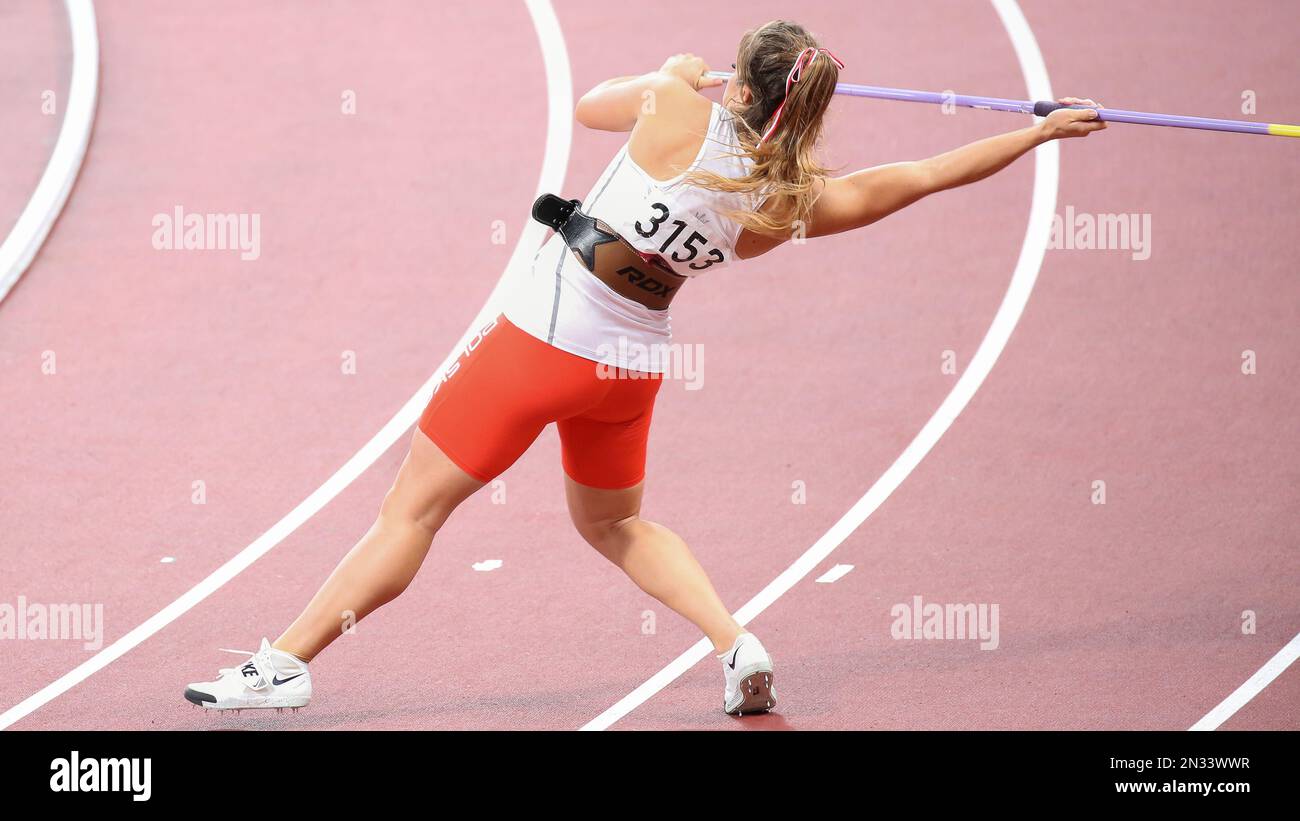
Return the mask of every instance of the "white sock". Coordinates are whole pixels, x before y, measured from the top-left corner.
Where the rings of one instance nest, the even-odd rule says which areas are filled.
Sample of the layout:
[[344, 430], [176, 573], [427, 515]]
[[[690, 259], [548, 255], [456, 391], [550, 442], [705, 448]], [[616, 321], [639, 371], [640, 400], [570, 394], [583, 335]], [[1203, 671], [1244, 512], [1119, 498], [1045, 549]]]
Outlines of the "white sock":
[[742, 631], [737, 637], [730, 648], [715, 656], [720, 661], [725, 661], [732, 653], [743, 638], [747, 635], [752, 635], [746, 631]]
[[308, 668], [308, 663], [294, 655], [287, 652], [272, 648], [270, 656], [273, 666], [278, 673], [291, 673], [304, 671]]

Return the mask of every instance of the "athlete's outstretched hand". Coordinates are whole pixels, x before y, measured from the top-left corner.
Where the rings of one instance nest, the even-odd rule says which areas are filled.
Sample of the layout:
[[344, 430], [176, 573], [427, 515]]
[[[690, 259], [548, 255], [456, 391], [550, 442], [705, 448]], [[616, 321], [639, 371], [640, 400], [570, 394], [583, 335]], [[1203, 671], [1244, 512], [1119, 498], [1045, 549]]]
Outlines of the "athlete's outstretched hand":
[[1107, 128], [1107, 123], [1097, 119], [1098, 115], [1096, 110], [1103, 107], [1090, 99], [1071, 97], [1064, 97], [1057, 100], [1059, 104], [1068, 105], [1088, 106], [1086, 109], [1059, 109], [1049, 114], [1042, 123], [1048, 139], [1058, 139], [1076, 137], [1084, 137], [1093, 132]]
[[697, 90], [724, 85], [725, 79], [705, 76], [710, 69], [703, 59], [691, 54], [687, 53], [674, 55], [668, 59], [660, 69], [661, 73], [671, 74], [680, 78]]

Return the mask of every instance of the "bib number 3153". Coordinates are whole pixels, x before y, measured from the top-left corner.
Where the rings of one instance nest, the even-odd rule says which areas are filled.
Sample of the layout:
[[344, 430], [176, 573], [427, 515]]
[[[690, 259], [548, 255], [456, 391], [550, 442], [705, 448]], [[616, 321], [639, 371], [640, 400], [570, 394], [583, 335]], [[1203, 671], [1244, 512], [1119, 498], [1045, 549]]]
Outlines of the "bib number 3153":
[[[688, 227], [687, 223], [680, 219], [673, 219], [668, 207], [664, 203], [654, 202], [651, 207], [657, 212], [656, 216], [649, 218], [649, 225], [638, 220], [635, 225], [635, 229], [640, 236], [647, 238], [657, 237], [663, 227], [667, 235], [657, 250], [662, 254], [668, 253], [670, 260], [681, 263], [688, 263], [688, 267], [694, 270], [704, 270], [725, 260], [723, 252], [717, 248], [711, 248], [708, 238], [699, 232], [692, 229], [682, 241], [677, 243], [676, 249], [669, 253], [669, 248], [673, 247]], [[674, 227], [670, 232], [664, 224]], [[703, 252], [704, 258], [696, 261]]]

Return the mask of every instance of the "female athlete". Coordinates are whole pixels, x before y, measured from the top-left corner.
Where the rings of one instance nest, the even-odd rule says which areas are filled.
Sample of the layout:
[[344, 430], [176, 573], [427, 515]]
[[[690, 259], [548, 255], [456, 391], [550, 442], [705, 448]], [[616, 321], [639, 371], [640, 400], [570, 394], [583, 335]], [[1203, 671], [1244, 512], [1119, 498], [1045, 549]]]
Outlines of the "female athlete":
[[579, 99], [575, 119], [589, 128], [630, 133], [583, 202], [540, 198], [533, 215], [556, 230], [515, 288], [502, 314], [479, 331], [437, 387], [413, 434], [408, 453], [372, 527], [342, 560], [301, 614], [273, 644], [266, 640], [242, 667], [222, 670], [215, 681], [188, 685], [184, 697], [206, 708], [230, 709], [306, 706], [312, 694], [308, 663], [340, 635], [345, 613], [359, 620], [396, 597], [411, 583], [438, 532], [456, 507], [516, 461], [550, 422], [558, 427], [569, 512], [580, 535], [647, 593], [695, 624], [712, 643], [724, 670], [724, 710], [731, 715], [766, 711], [776, 704], [772, 662], [760, 641], [735, 621], [687, 545], [668, 528], [640, 517], [648, 432], [665, 362], [645, 353], [664, 349], [670, 338], [668, 304], [691, 278], [766, 253], [794, 236], [817, 237], [864, 227], [930, 194], [985, 179], [1045, 141], [1104, 130], [1090, 99], [1064, 98], [1059, 102], [1092, 108], [1060, 110], [1026, 128], [988, 138], [928, 159], [881, 166], [834, 178], [818, 161], [815, 152], [842, 63], [800, 25], [776, 20], [744, 34], [720, 105], [700, 93], [724, 82], [708, 76], [705, 61], [690, 54], [671, 56], [658, 71], [604, 81]]

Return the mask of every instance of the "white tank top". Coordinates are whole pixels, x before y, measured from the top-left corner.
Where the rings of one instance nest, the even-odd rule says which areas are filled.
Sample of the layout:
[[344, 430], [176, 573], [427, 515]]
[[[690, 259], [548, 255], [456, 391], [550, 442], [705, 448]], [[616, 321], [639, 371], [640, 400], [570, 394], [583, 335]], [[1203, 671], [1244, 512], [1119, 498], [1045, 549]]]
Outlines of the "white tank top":
[[[698, 167], [732, 178], [744, 176], [752, 162], [740, 152], [733, 114], [714, 102], [706, 137], [692, 165], [677, 177], [662, 181], [652, 178], [630, 157], [626, 143], [616, 154], [583, 201], [583, 211], [607, 223], [639, 250], [659, 254], [676, 272], [689, 278], [731, 263], [742, 227], [724, 213], [731, 210], [752, 211], [762, 205], [759, 197], [718, 192], [685, 183], [684, 177]], [[651, 310], [613, 291], [583, 267], [557, 234], [552, 236], [537, 254], [531, 266], [516, 279], [503, 311], [509, 320], [524, 331], [563, 350], [615, 367], [658, 373], [672, 369], [670, 317], [667, 310]]]

